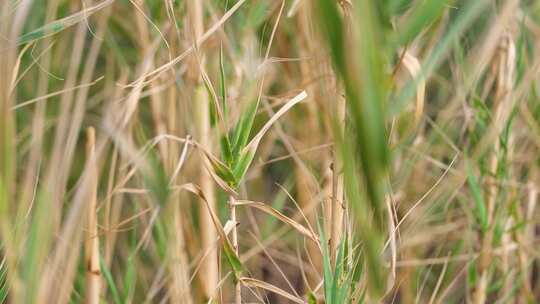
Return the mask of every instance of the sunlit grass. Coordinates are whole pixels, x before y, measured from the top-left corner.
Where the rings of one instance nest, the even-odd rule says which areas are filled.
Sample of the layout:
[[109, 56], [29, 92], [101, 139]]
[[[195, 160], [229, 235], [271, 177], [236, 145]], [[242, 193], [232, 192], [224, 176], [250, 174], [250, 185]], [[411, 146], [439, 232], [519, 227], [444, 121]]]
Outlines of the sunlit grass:
[[315, 0], [259, 1], [248, 0], [152, 1], [133, 0], [43, 1], [19, 0], [0, 3], [0, 303], [264, 303], [533, 303], [540, 299], [537, 241], [540, 129], [538, 94], [540, 5], [534, 1], [435, 1], [413, 0], [356, 1]]

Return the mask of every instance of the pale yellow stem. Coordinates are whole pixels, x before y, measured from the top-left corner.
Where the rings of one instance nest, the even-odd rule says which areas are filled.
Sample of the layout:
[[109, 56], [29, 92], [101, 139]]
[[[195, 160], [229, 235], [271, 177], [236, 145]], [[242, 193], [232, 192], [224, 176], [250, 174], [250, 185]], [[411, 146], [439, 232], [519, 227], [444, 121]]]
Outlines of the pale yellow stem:
[[89, 187], [89, 196], [87, 211], [87, 220], [85, 248], [86, 248], [86, 294], [85, 303], [90, 304], [99, 304], [100, 300], [101, 278], [99, 259], [99, 244], [97, 218], [97, 185], [98, 175], [96, 163], [95, 142], [95, 130], [91, 126], [87, 131], [87, 170], [91, 170], [89, 176], [90, 180]]

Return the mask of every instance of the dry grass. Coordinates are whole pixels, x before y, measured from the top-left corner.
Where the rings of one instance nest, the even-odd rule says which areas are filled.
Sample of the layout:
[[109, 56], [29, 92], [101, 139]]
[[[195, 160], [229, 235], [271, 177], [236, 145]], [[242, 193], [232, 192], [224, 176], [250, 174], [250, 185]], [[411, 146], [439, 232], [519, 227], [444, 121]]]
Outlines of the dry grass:
[[21, 0], [0, 3], [0, 303], [411, 303], [534, 303], [540, 300], [537, 250], [540, 130], [540, 3], [518, 0], [438, 1], [406, 0], [362, 1], [307, 0], [267, 1], [240, 0], [156, 1], [128, 0], [41, 1]]

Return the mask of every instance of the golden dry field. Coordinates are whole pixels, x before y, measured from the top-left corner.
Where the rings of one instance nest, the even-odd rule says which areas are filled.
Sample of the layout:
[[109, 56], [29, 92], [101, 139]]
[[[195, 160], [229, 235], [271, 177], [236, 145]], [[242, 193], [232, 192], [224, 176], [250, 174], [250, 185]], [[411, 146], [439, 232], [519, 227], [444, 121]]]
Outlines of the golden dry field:
[[188, 303], [329, 303], [537, 303], [540, 299], [540, 211], [537, 207], [540, 187], [540, 1], [519, 0], [1, 0], [0, 5], [0, 303]]

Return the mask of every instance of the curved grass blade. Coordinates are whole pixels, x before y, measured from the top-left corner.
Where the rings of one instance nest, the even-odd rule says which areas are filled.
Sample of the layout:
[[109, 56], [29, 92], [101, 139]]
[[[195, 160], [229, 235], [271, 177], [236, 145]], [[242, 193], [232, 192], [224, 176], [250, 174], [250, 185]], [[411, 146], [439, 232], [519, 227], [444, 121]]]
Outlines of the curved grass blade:
[[29, 42], [38, 40], [53, 35], [66, 29], [82, 21], [87, 18], [91, 15], [112, 4], [115, 0], [106, 0], [92, 7], [88, 8], [64, 18], [54, 21], [32, 31], [22, 35], [19, 38], [18, 44], [24, 44]]
[[273, 216], [283, 222], [289, 225], [303, 235], [309, 238], [318, 244], [318, 240], [315, 235], [301, 224], [288, 217], [277, 210], [268, 205], [264, 203], [260, 202], [245, 200], [235, 200], [234, 205], [239, 206], [247, 206], [255, 208]]
[[[232, 170], [235, 178], [238, 184], [243, 178], [253, 159], [259, 144], [262, 138], [265, 134], [275, 122], [295, 105], [303, 100], [307, 97], [307, 93], [303, 91], [291, 99], [277, 111], [253, 138], [248, 144], [235, 154], [239, 156], [234, 163]], [[242, 144], [246, 141], [248, 136], [249, 136], [250, 130], [245, 131], [247, 132], [242, 131], [240, 142]], [[241, 127], [242, 128], [247, 127], [247, 124]], [[250, 124], [252, 124], [252, 120]]]
[[303, 304], [306, 302], [302, 299], [297, 297], [273, 285], [263, 281], [251, 278], [243, 277], [241, 277], [240, 280], [244, 285], [252, 287], [255, 287], [267, 290], [277, 294], [289, 300], [294, 303]]
[[427, 26], [434, 22], [442, 13], [447, 4], [446, 1], [440, 0], [442, 1], [423, 1], [421, 5], [417, 8], [414, 11], [407, 19], [404, 25], [399, 28], [404, 30], [397, 31], [391, 39], [392, 43], [394, 43], [394, 47], [406, 45], [410, 42]]
[[194, 194], [201, 198], [205, 204], [206, 208], [210, 215], [213, 222], [215, 228], [221, 240], [223, 247], [223, 251], [226, 256], [227, 260], [234, 272], [236, 279], [240, 278], [241, 274], [244, 269], [244, 267], [238, 256], [235, 252], [227, 236], [223, 226], [214, 210], [209, 205], [205, 195], [200, 188], [196, 185], [189, 183], [180, 186], [180, 190], [185, 190]]
[[419, 74], [415, 79], [409, 81], [388, 110], [390, 116], [398, 114], [406, 107], [407, 103], [413, 96], [421, 76], [426, 80], [442, 61], [443, 59], [449, 51], [452, 45], [473, 22], [476, 18], [490, 2], [486, 0], [478, 0], [476, 1], [466, 1], [467, 5], [460, 9], [460, 14], [454, 23], [450, 26], [448, 31], [444, 37], [442, 38], [433, 51], [425, 61]]

